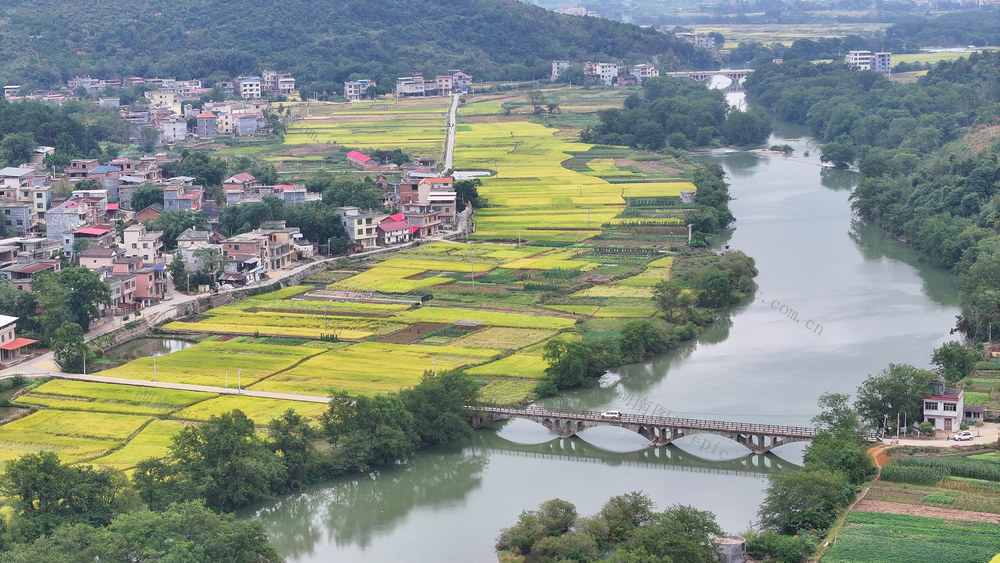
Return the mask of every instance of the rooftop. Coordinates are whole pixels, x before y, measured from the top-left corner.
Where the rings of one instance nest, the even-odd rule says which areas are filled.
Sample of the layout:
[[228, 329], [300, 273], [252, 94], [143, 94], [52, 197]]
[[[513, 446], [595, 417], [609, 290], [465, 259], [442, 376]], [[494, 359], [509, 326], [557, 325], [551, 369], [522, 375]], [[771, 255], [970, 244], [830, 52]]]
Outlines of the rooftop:
[[352, 150], [346, 154], [348, 159], [353, 159], [359, 162], [364, 163], [370, 161], [372, 158], [359, 152], [354, 150]]

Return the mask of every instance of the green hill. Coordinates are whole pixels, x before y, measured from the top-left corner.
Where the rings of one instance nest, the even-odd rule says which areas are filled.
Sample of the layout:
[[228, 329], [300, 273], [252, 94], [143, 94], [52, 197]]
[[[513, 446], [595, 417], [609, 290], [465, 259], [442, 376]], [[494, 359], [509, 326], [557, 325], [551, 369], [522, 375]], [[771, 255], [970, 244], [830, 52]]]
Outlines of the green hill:
[[672, 37], [646, 29], [607, 20], [560, 15], [514, 0], [132, 0], [123, 3], [104, 0], [6, 0], [0, 8], [0, 81], [32, 87], [53, 87], [76, 75], [105, 78], [137, 75], [184, 78], [228, 77], [269, 68], [294, 73], [300, 85], [316, 82], [334, 85], [348, 79], [367, 77], [386, 82], [417, 68], [429, 74], [459, 67], [480, 80], [544, 78], [549, 75], [552, 59], [618, 59], [642, 63], [659, 54], [667, 67], [706, 64], [707, 55]]

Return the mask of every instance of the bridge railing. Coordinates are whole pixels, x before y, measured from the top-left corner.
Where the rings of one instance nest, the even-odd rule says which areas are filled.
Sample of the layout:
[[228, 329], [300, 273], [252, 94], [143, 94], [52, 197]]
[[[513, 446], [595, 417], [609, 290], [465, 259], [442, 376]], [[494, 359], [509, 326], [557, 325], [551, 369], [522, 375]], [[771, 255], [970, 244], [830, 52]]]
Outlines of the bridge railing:
[[620, 417], [611, 418], [603, 416], [601, 412], [594, 411], [532, 407], [517, 408], [488, 405], [468, 407], [490, 413], [517, 416], [546, 416], [605, 422], [615, 421], [629, 423], [645, 424], [661, 426], [676, 426], [695, 429], [717, 430], [766, 434], [775, 434], [810, 437], [820, 432], [816, 428], [808, 427], [746, 423], [707, 419], [699, 419], [653, 416], [622, 412]]

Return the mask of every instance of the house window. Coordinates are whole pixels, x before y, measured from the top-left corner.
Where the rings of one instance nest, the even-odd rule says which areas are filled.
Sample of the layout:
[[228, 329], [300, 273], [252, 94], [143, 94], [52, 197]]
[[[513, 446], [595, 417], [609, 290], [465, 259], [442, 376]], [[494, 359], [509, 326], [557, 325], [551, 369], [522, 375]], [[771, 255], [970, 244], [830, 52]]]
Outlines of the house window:
[[925, 402], [924, 405], [924, 410], [937, 410], [938, 406], [938, 402]]
[[946, 411], [951, 412], [955, 412], [957, 409], [957, 405], [954, 403], [944, 403], [943, 406], [943, 410]]
[[234, 245], [234, 250], [237, 250], [237, 252], [240, 248], [238, 244], [236, 245]]

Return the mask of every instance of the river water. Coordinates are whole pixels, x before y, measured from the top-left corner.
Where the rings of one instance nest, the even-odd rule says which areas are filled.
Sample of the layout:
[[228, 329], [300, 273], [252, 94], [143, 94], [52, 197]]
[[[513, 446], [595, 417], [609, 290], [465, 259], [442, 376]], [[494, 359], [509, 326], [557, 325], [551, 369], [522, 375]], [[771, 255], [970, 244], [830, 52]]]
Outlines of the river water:
[[[932, 349], [947, 340], [958, 311], [956, 284], [947, 272], [922, 264], [906, 246], [852, 219], [848, 197], [856, 179], [854, 172], [821, 168], [818, 146], [796, 129], [778, 126], [770, 143], [793, 145], [793, 156], [744, 152], [716, 152], [704, 158], [722, 164], [729, 176], [737, 229], [717, 241], [753, 255], [760, 271], [758, 296], [709, 327], [698, 340], [644, 363], [626, 366], [607, 376], [608, 387], [580, 391], [544, 401], [548, 406], [654, 412], [679, 416], [805, 425], [816, 412], [816, 398], [825, 391], [852, 392], [865, 377], [896, 361], [927, 367]], [[623, 429], [594, 428], [575, 439], [561, 440], [534, 422], [514, 421], [480, 431], [466, 443], [422, 451], [404, 465], [372, 475], [343, 478], [270, 503], [249, 513], [264, 524], [280, 552], [291, 561], [496, 561], [492, 546], [500, 528], [513, 524], [520, 512], [555, 496], [575, 503], [581, 514], [594, 514], [608, 497], [634, 490], [646, 491], [661, 508], [678, 503], [713, 511], [724, 530], [740, 534], [755, 517], [769, 472], [791, 470], [801, 461], [802, 444], [789, 444], [766, 456], [751, 456], [737, 443], [718, 437], [695, 437], [665, 448], [646, 448], [646, 441]]]

